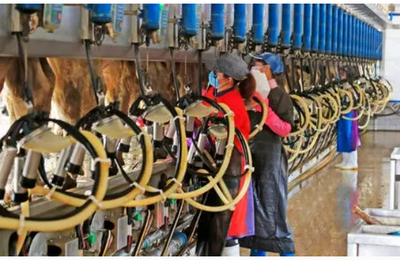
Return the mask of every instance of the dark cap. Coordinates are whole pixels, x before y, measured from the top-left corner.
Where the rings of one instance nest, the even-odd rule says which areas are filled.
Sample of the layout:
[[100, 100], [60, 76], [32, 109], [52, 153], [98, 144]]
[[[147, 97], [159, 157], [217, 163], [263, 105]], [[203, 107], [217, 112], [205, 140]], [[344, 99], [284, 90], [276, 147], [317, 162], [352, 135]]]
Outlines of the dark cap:
[[215, 70], [228, 76], [233, 78], [234, 80], [239, 81], [243, 80], [249, 73], [248, 67], [247, 65], [241, 57], [236, 54], [232, 53], [230, 54], [226, 54], [222, 55], [216, 60], [208, 60], [205, 64], [207, 69], [210, 70]]

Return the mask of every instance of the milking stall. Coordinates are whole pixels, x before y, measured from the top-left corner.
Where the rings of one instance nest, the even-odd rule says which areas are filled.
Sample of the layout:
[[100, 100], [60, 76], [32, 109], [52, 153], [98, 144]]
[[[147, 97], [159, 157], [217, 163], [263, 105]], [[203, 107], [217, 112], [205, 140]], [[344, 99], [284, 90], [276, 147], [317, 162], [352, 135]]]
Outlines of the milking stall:
[[400, 256], [400, 16], [400, 4], [239, 3], [53, 4], [11, 4], [0, 4], [0, 256], [186, 256]]

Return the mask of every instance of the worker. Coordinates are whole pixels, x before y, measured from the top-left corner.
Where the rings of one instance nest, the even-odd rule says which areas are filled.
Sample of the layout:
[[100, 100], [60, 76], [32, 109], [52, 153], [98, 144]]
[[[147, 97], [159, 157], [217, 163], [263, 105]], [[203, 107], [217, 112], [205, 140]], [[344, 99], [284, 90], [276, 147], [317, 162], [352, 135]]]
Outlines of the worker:
[[[288, 159], [282, 143], [282, 137], [286, 136], [290, 133], [293, 122], [293, 105], [290, 97], [283, 88], [283, 83], [278, 85], [276, 78], [281, 77], [283, 72], [283, 65], [278, 55], [269, 53], [265, 53], [261, 55], [253, 56], [251, 63], [252, 70], [259, 71], [265, 75], [264, 83], [260, 80], [256, 80], [257, 83], [255, 95], [268, 104], [268, 116], [261, 132], [256, 135], [249, 143], [251, 148], [253, 163], [255, 170], [252, 177], [252, 183], [254, 195], [255, 235], [240, 239], [240, 246], [251, 249], [251, 256], [266, 256], [268, 251], [278, 253], [282, 256], [294, 256], [295, 251], [294, 244], [294, 239], [287, 218]], [[261, 117], [260, 113], [253, 111], [249, 111], [250, 118], [252, 126], [259, 124]], [[269, 85], [270, 90], [269, 92], [266, 85]], [[254, 78], [258, 79], [259, 75]]]
[[[349, 120], [341, 117], [337, 123], [337, 152], [342, 153], [342, 162], [335, 166], [344, 170], [354, 170], [358, 169], [358, 158], [357, 149], [361, 144], [359, 136], [358, 125], [358, 120]], [[354, 73], [348, 72], [349, 68], [344, 67], [340, 69], [340, 74], [341, 80], [346, 80], [351, 84], [354, 79], [353, 77]], [[353, 110], [343, 116], [347, 118], [357, 118], [358, 114], [357, 110]]]
[[[254, 210], [251, 201], [249, 203], [248, 198], [252, 199], [252, 189], [250, 188], [242, 199], [235, 206], [234, 212], [228, 210], [221, 212], [202, 212], [201, 218], [199, 222], [196, 254], [203, 256], [240, 256], [240, 250], [237, 238], [254, 234], [253, 212]], [[238, 89], [238, 85], [245, 79], [251, 79], [247, 65], [237, 54], [228, 54], [220, 57], [215, 64], [212, 63], [206, 64], [208, 69], [212, 71], [209, 78], [210, 84], [205, 94], [205, 96], [218, 102], [226, 104], [234, 114], [234, 120], [235, 126], [243, 135], [247, 141], [250, 131], [250, 121], [242, 98]], [[234, 147], [229, 165], [225, 174], [232, 176], [240, 176], [243, 171], [243, 150], [237, 137], [235, 136], [234, 143]], [[243, 184], [245, 178], [235, 178], [229, 177], [224, 180], [233, 198], [235, 198]], [[206, 204], [215, 206], [223, 204], [214, 190], [210, 190]]]

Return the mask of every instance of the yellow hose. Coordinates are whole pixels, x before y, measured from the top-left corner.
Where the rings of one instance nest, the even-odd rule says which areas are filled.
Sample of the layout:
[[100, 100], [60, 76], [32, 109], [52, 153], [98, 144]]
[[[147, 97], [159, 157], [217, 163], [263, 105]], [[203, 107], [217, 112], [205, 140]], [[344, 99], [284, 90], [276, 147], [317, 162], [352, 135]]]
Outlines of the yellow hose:
[[268, 109], [265, 103], [261, 101], [259, 102], [255, 101], [262, 107], [263, 114], [262, 112], [262, 117], [258, 125], [250, 134], [248, 139], [250, 140], [251, 139], [259, 133], [262, 129], [266, 121], [268, 113]]
[[[72, 216], [59, 220], [40, 221], [27, 219], [22, 222], [18, 219], [0, 216], [0, 228], [16, 230], [21, 229], [20, 224], [24, 224], [23, 228], [27, 231], [46, 232], [51, 232], [64, 230], [72, 228], [83, 222], [92, 216], [94, 212], [98, 209], [98, 206], [92, 199], [90, 204], [80, 212]], [[106, 194], [107, 188], [108, 171], [109, 165], [105, 162], [100, 162], [100, 175], [98, 188], [94, 198], [97, 202], [101, 202]], [[81, 132], [93, 146], [100, 160], [107, 160], [107, 156], [100, 140], [93, 134], [87, 131], [81, 131]], [[56, 190], [53, 194], [59, 194]]]
[[[146, 162], [142, 165], [147, 165], [144, 169], [142, 178], [138, 185], [145, 188], [151, 177], [153, 165], [153, 154], [151, 142], [149, 137], [144, 131], [143, 134], [145, 144]], [[109, 200], [102, 200], [102, 209], [109, 209], [119, 207], [132, 200], [138, 195], [142, 193], [141, 189], [139, 187], [135, 187], [134, 189], [124, 196], [117, 198]], [[72, 197], [66, 194], [58, 193], [54, 193], [51, 198], [68, 205], [78, 207], [82, 206], [87, 200], [79, 198]], [[36, 186], [32, 191], [33, 194], [40, 194], [45, 196], [51, 191], [41, 186]]]
[[[243, 185], [239, 193], [236, 197], [236, 198], [231, 201], [228, 203], [224, 202], [224, 205], [218, 206], [212, 206], [204, 205], [190, 198], [185, 198], [184, 200], [189, 204], [196, 208], [204, 211], [213, 212], [220, 212], [231, 209], [231, 208], [239, 202], [245, 195], [248, 189], [251, 180], [252, 170], [252, 160], [250, 148], [246, 140], [244, 149], [246, 149], [249, 155], [249, 164], [250, 168], [246, 169], [245, 176], [245, 180]], [[184, 192], [181, 186], [178, 190], [178, 192]], [[209, 177], [209, 179], [211, 178], [213, 177]]]

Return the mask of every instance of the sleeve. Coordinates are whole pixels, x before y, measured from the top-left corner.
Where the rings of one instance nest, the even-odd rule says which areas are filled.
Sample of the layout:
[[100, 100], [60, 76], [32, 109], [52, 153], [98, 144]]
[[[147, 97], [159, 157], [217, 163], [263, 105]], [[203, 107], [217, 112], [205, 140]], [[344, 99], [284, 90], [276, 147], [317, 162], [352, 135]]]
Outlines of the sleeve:
[[[279, 118], [279, 116], [273, 111], [269, 105], [269, 101], [268, 98], [264, 99], [263, 100], [257, 92], [254, 95], [262, 101], [267, 105], [268, 109], [267, 120], [266, 118], [265, 124], [276, 134], [282, 137], [286, 137], [291, 131], [291, 124], [286, 122]], [[257, 106], [256, 111], [261, 112], [261, 108]]]
[[288, 123], [280, 119], [274, 111], [269, 107], [268, 108], [268, 113], [267, 118], [265, 124], [276, 134], [282, 137], [286, 137], [291, 131], [291, 125]]
[[280, 87], [271, 90], [270, 94], [268, 97], [270, 104], [269, 102], [271, 108], [277, 115], [280, 119], [288, 123], [292, 126], [294, 125], [293, 104], [290, 96], [285, 90]]

